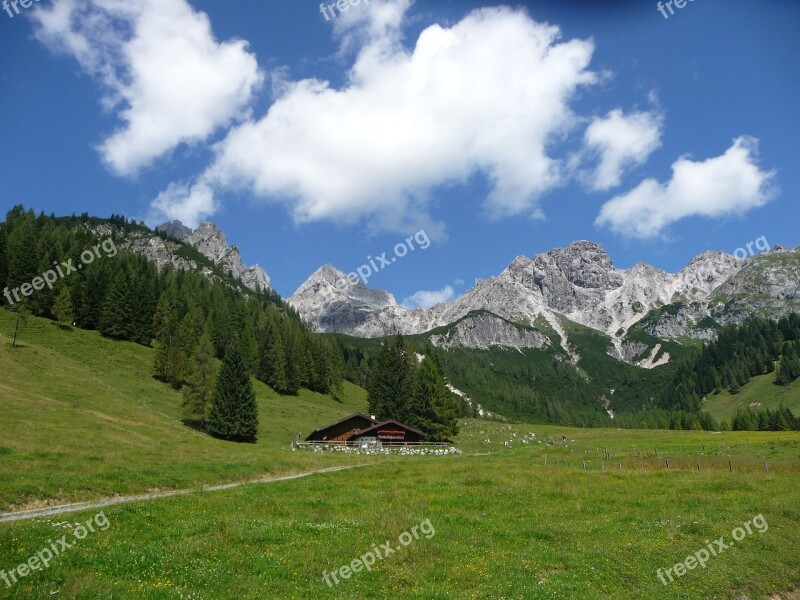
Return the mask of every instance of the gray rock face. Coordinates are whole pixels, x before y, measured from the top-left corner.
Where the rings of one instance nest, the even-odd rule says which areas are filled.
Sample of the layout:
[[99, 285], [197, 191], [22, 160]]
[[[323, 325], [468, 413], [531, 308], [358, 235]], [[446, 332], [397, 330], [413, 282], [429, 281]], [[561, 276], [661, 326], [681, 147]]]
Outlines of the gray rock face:
[[[709, 319], [721, 325], [740, 324], [755, 315], [777, 318], [800, 309], [800, 253], [799, 249], [787, 250], [777, 245], [773, 250], [745, 260], [738, 260], [733, 274], [724, 280], [714, 275], [713, 269], [705, 265], [701, 271], [700, 277], [703, 281], [708, 275], [710, 282], [707, 287], [717, 284], [699, 300], [683, 303], [674, 311], [665, 311], [654, 320], [648, 322], [644, 329], [654, 335], [664, 338], [688, 337], [705, 340], [712, 340], [716, 338], [715, 330], [703, 323]], [[699, 295], [687, 293], [687, 297]]]
[[474, 315], [469, 315], [451, 327], [448, 333], [430, 336], [430, 340], [433, 345], [446, 349], [459, 348], [488, 349], [495, 346], [520, 350], [527, 348], [541, 349], [550, 346], [549, 338], [538, 331], [519, 328], [499, 317], [486, 313], [481, 313]]
[[192, 229], [186, 226], [180, 220], [174, 220], [174, 221], [162, 224], [156, 227], [156, 231], [165, 233], [179, 240], [183, 241], [193, 233]]
[[[300, 313], [303, 318], [314, 324], [315, 328], [321, 332], [344, 332], [359, 335], [355, 332], [369, 331], [373, 321], [385, 310], [399, 309], [395, 298], [387, 292], [376, 290], [370, 290], [360, 281], [353, 285], [347, 279], [347, 275], [328, 263], [318, 270], [295, 292], [290, 302]], [[361, 337], [373, 337], [362, 333]], [[388, 333], [396, 333], [388, 329]]]
[[222, 268], [228, 274], [241, 281], [249, 288], [253, 290], [270, 289], [270, 279], [266, 272], [258, 265], [248, 267], [244, 265], [239, 249], [237, 245], [228, 246], [224, 233], [214, 224], [210, 222], [205, 222], [183, 240], [190, 244], [213, 262]]
[[356, 293], [320, 293], [318, 272], [291, 297], [290, 303], [319, 330], [342, 332], [361, 337], [378, 337], [396, 333], [417, 334], [458, 321], [473, 311], [486, 311], [502, 317], [454, 334], [450, 340], [437, 340], [443, 344], [487, 347], [496, 343], [516, 347], [520, 343], [506, 328], [509, 324], [503, 320], [532, 324], [541, 315], [560, 334], [562, 347], [577, 359], [560, 324], [559, 315], [612, 336], [610, 354], [629, 361], [645, 352], [646, 346], [625, 346], [625, 332], [655, 309], [678, 301], [680, 309], [662, 312], [657, 318], [648, 320], [647, 331], [660, 338], [693, 337], [699, 339], [714, 339], [714, 331], [704, 319], [709, 318], [719, 323], [739, 322], [757, 309], [777, 316], [800, 306], [800, 252], [780, 248], [744, 261], [722, 252], [705, 252], [692, 259], [678, 274], [670, 274], [641, 262], [626, 270], [615, 269], [604, 247], [591, 242], [581, 241], [531, 258], [519, 256], [497, 277], [480, 281], [458, 299], [426, 309], [409, 310], [397, 305], [389, 293], [368, 292], [362, 285]]
[[[177, 239], [196, 247], [198, 251], [253, 291], [270, 288], [270, 278], [263, 269], [257, 265], [250, 267], [244, 266], [238, 246], [228, 247], [224, 234], [212, 223], [204, 223], [194, 232], [179, 221], [175, 221], [156, 227], [157, 231], [162, 231]], [[206, 267], [201, 269], [195, 261], [186, 259], [178, 255], [180, 245], [173, 241], [164, 239], [151, 233], [137, 230], [126, 234], [118, 245], [123, 249], [146, 257], [161, 270], [168, 265], [172, 265], [176, 270], [198, 271], [208, 278], [213, 277], [213, 273]], [[93, 234], [101, 237], [110, 236], [116, 232], [115, 228], [106, 224], [100, 224], [91, 229]]]

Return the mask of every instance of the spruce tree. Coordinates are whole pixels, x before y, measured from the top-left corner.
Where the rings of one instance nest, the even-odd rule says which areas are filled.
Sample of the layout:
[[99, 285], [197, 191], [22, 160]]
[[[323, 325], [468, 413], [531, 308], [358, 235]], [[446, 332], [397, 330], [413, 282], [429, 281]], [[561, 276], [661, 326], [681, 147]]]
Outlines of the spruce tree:
[[371, 372], [368, 394], [369, 411], [380, 420], [393, 419], [401, 421], [408, 420], [413, 389], [413, 362], [415, 358], [413, 351], [407, 346], [402, 336], [398, 334], [392, 342], [385, 342]]
[[132, 321], [134, 310], [134, 300], [131, 293], [129, 279], [125, 269], [120, 267], [113, 279], [104, 303], [100, 323], [100, 330], [103, 335], [115, 339], [130, 339], [132, 332]]
[[779, 367], [776, 374], [776, 384], [784, 386], [788, 386], [800, 376], [800, 360], [794, 343], [788, 341], [784, 344]]
[[72, 294], [70, 288], [66, 286], [64, 286], [57, 296], [53, 308], [53, 313], [56, 318], [59, 325], [66, 323], [67, 324], [71, 324], [73, 320], [73, 303]]
[[260, 354], [258, 369], [258, 379], [279, 393], [284, 394], [288, 393], [288, 387], [286, 357], [282, 338], [275, 324], [270, 319], [261, 335]]
[[409, 424], [427, 433], [429, 441], [445, 441], [457, 434], [457, 424], [455, 404], [435, 361], [431, 356], [426, 356], [417, 370], [415, 376], [413, 395], [408, 418]]
[[249, 372], [238, 345], [234, 344], [226, 352], [221, 369], [217, 377], [206, 429], [211, 435], [223, 439], [240, 442], [255, 442], [257, 438], [258, 420], [258, 410]]
[[16, 313], [15, 325], [12, 342], [12, 348], [16, 348], [18, 336], [27, 323], [30, 315], [27, 298], [24, 298], [22, 301], [14, 305], [12, 312]]
[[183, 389], [183, 401], [182, 405], [184, 418], [189, 423], [204, 427], [206, 418], [211, 402], [215, 384], [214, 373], [214, 349], [210, 334], [207, 329], [204, 329], [197, 346], [191, 365], [191, 371], [186, 384]]

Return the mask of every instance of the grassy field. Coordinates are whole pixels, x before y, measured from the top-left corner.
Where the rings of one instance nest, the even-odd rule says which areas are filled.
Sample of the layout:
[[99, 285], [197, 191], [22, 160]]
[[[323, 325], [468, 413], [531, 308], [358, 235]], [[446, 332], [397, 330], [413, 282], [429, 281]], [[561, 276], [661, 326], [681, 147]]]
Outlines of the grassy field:
[[[795, 497], [800, 478], [797, 473], [765, 476], [744, 473], [673, 471], [589, 471], [540, 464], [529, 447], [489, 455], [393, 461], [314, 478], [104, 509], [111, 527], [92, 534], [53, 561], [49, 569], [35, 572], [0, 594], [8, 598], [422, 598], [431, 599], [464, 598], [511, 599], [554, 598], [766, 598], [800, 583], [796, 548], [800, 542], [800, 508]], [[63, 522], [76, 523], [93, 517], [91, 513], [0, 527], [0, 548], [4, 548], [2, 568], [12, 568], [40, 550], [51, 539], [71, 531]], [[754, 533], [666, 587], [658, 580], [656, 570], [669, 568], [723, 535], [728, 543], [735, 528], [762, 514], [767, 531]], [[396, 551], [371, 567], [328, 587], [323, 581], [323, 571], [334, 572], [387, 542]], [[401, 536], [428, 520], [434, 535]]]
[[[800, 433], [643, 431], [590, 429], [466, 420], [457, 441], [464, 455], [448, 457], [364, 457], [288, 450], [294, 435], [365, 407], [364, 391], [350, 385], [343, 403], [305, 391], [297, 398], [280, 397], [262, 385], [257, 387], [261, 418], [260, 440], [255, 446], [220, 442], [184, 427], [179, 421], [180, 394], [149, 377], [152, 350], [102, 339], [96, 333], [61, 329], [48, 321], [32, 319], [22, 338], [24, 348], [10, 349], [11, 316], [0, 309], [0, 397], [0, 511], [164, 489], [176, 489], [365, 462], [364, 467], [306, 478], [106, 507], [107, 525], [79, 540], [77, 524], [91, 519], [100, 509], [0, 525], [0, 598], [198, 598], [464, 598], [509, 599], [550, 598], [789, 598], [786, 592], [800, 586], [800, 565], [795, 550], [800, 544]], [[729, 543], [732, 531], [760, 514], [769, 526], [763, 533], [754, 532], [706, 563], [664, 587], [657, 575], [723, 536]], [[1, 577], [63, 536], [75, 545], [52, 559], [47, 569], [36, 570], [7, 587]], [[388, 542], [395, 553], [329, 588], [322, 578]], [[430, 528], [404, 546], [412, 529], [429, 521]]]
[[718, 420], [726, 420], [729, 424], [738, 409], [752, 409], [756, 410], [766, 408], [775, 409], [783, 405], [791, 409], [795, 415], [800, 415], [800, 379], [788, 386], [778, 386], [774, 384], [776, 374], [770, 374], [753, 377], [749, 383], [743, 387], [739, 394], [732, 395], [727, 389], [716, 395], [709, 395], [704, 407]]
[[305, 433], [355, 411], [366, 411], [366, 393], [347, 383], [343, 402], [304, 390], [299, 397], [283, 397], [257, 382], [255, 387], [260, 411], [259, 443], [242, 445], [219, 441], [184, 426], [180, 421], [180, 393], [151, 377], [152, 350], [135, 344], [104, 339], [96, 333], [75, 329], [63, 330], [48, 320], [32, 318], [21, 336], [22, 347], [11, 349], [12, 314], [0, 309], [0, 394], [3, 409], [0, 413], [0, 511], [36, 507], [48, 504], [232, 481], [356, 462], [352, 456], [286, 453], [297, 432]]

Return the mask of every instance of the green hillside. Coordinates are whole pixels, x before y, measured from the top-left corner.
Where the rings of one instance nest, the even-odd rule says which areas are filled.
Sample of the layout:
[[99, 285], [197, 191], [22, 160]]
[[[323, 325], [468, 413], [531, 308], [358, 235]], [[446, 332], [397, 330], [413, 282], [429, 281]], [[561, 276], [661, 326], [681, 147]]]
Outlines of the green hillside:
[[716, 395], [712, 394], [708, 396], [703, 406], [710, 413], [719, 421], [726, 420], [729, 424], [738, 409], [747, 410], [758, 410], [766, 408], [773, 410], [783, 405], [789, 408], [796, 415], [800, 415], [800, 378], [788, 386], [781, 386], [775, 385], [775, 373], [770, 373], [765, 375], [755, 376], [741, 390], [738, 394], [733, 395], [726, 389]]
[[346, 381], [342, 402], [303, 389], [298, 397], [281, 396], [254, 380], [260, 415], [259, 443], [253, 445], [222, 442], [181, 424], [180, 393], [152, 377], [153, 350], [133, 343], [109, 340], [96, 332], [61, 328], [52, 321], [32, 317], [20, 335], [21, 347], [10, 348], [15, 315], [0, 308], [0, 403], [0, 509], [20, 508], [52, 501], [60, 502], [150, 490], [232, 481], [249, 477], [348, 462], [348, 458], [284, 452], [299, 431], [305, 433], [355, 411], [366, 411], [366, 392]]
[[[12, 587], [0, 586], [0, 597], [17, 598], [387, 598], [741, 597], [766, 598], [800, 583], [800, 575], [788, 549], [797, 546], [800, 518], [791, 495], [798, 485], [798, 432], [627, 431], [463, 420], [458, 442], [466, 454], [453, 457], [372, 457], [290, 452], [287, 445], [294, 435], [366, 406], [364, 390], [348, 384], [342, 402], [303, 390], [299, 397], [283, 397], [255, 383], [261, 418], [258, 444], [236, 444], [213, 439], [180, 424], [179, 394], [151, 376], [152, 349], [34, 318], [21, 333], [22, 348], [10, 348], [13, 315], [0, 309], [0, 399], [0, 511], [155, 490], [183, 488], [342, 464], [371, 463], [362, 469], [298, 480], [104, 507], [109, 529], [96, 531], [42, 570], [31, 573]], [[55, 535], [72, 535], [67, 523], [84, 522], [99, 512], [93, 509], [63, 517], [7, 523], [0, 527], [0, 547], [6, 569], [23, 563]], [[676, 584], [664, 589], [655, 573], [759, 514], [770, 527]], [[428, 520], [431, 533], [332, 589], [321, 576]], [[545, 443], [564, 435], [568, 445]], [[763, 475], [764, 461], [769, 461], [771, 475]]]

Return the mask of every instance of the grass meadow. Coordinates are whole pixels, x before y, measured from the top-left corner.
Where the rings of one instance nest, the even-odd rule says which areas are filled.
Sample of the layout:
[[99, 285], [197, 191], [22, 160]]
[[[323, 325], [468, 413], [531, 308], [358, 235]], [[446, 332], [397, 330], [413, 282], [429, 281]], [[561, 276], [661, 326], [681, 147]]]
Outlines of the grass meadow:
[[[351, 385], [342, 402], [304, 391], [298, 398], [281, 397], [262, 385], [257, 387], [261, 418], [259, 443], [251, 445], [221, 443], [180, 424], [180, 394], [149, 377], [152, 351], [132, 344], [110, 342], [91, 332], [64, 329], [33, 318], [21, 337], [23, 348], [10, 348], [11, 315], [0, 310], [0, 512], [159, 490], [193, 488], [196, 493], [102, 508], [110, 527], [89, 534], [49, 563], [8, 586], [0, 578], [0, 598], [160, 599], [177, 598], [414, 598], [425, 599], [664, 598], [785, 599], [800, 586], [800, 502], [800, 434], [769, 432], [696, 432], [590, 429], [467, 420], [457, 441], [464, 455], [443, 457], [371, 457], [291, 451], [288, 446], [298, 431], [304, 432], [366, 406], [364, 391]], [[14, 569], [64, 534], [69, 537], [100, 508], [82, 512], [0, 524], [0, 572]], [[730, 532], [760, 514], [768, 525], [666, 586], [656, 575]], [[358, 468], [299, 479], [210, 492], [200, 486], [357, 463]], [[322, 578], [387, 542], [396, 552], [330, 587]], [[428, 519], [435, 533], [402, 547], [399, 536]]]

